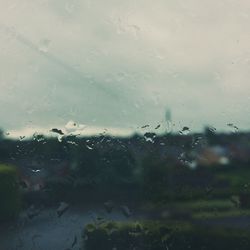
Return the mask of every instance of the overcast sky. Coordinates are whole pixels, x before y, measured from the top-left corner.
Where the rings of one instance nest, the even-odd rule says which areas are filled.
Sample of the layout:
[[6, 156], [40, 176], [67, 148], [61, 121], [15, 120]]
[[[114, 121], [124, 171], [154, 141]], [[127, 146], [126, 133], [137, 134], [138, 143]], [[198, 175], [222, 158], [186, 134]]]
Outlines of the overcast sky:
[[148, 124], [153, 127], [160, 123], [164, 129], [164, 119], [166, 110], [171, 109], [173, 123], [178, 129], [184, 126], [197, 130], [208, 124], [220, 129], [226, 129], [228, 123], [233, 123], [241, 129], [250, 128], [250, 12], [250, 0], [181, 0], [157, 0], [153, 1], [131, 0], [124, 1], [118, 0], [0, 0], [0, 126], [6, 130], [23, 130], [65, 126], [70, 120], [86, 125], [90, 128], [112, 128], [117, 130], [127, 130]]

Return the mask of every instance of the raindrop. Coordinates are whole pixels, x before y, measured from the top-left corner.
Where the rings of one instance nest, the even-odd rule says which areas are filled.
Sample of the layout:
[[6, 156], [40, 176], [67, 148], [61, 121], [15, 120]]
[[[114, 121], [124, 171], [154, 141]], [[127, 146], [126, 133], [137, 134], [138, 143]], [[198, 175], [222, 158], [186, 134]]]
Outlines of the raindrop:
[[209, 132], [215, 133], [216, 132], [216, 128], [212, 126], [208, 126], [207, 129]]
[[186, 164], [190, 169], [196, 169], [197, 167], [197, 162], [195, 161], [189, 161], [191, 162], [187, 161]]
[[34, 234], [32, 237], [32, 241], [35, 241], [35, 239], [42, 237], [40, 234]]
[[42, 39], [39, 43], [39, 51], [41, 51], [43, 53], [47, 53], [49, 49], [50, 43], [51, 41], [48, 39]]
[[65, 4], [65, 9], [68, 13], [72, 13], [73, 12], [75, 8], [75, 4], [69, 2]]
[[93, 150], [93, 147], [91, 147], [88, 145], [86, 145], [86, 148], [90, 149], [88, 150]]
[[68, 204], [65, 202], [61, 202], [57, 210], [57, 216], [60, 217], [69, 209], [69, 204]]
[[202, 142], [202, 137], [200, 136], [196, 137], [193, 138], [192, 146], [191, 144], [192, 148], [196, 148], [197, 146], [201, 146]]
[[26, 137], [24, 136], [21, 136], [19, 137], [21, 141], [22, 140]]
[[29, 219], [33, 219], [33, 218], [38, 216], [40, 214], [41, 210], [38, 209], [37, 210], [33, 204], [27, 211], [27, 215]]
[[107, 212], [107, 213], [111, 213], [114, 208], [115, 205], [114, 202], [110, 201], [108, 201], [104, 203], [104, 207]]
[[227, 126], [233, 130], [231, 131], [235, 133], [240, 129], [232, 123], [228, 123]]
[[144, 134], [144, 137], [147, 142], [155, 143], [154, 142], [154, 140], [156, 136], [156, 135], [157, 134], [148, 132]]
[[156, 130], [160, 128], [162, 126], [160, 124], [155, 127]]
[[142, 126], [141, 128], [144, 129], [149, 127], [148, 123], [147, 125]]
[[208, 186], [208, 188], [207, 186], [205, 190], [206, 194], [206, 195], [210, 195], [213, 191], [213, 188]]
[[234, 195], [230, 197], [230, 201], [234, 204], [235, 207], [239, 207], [240, 205], [240, 200], [239, 196]]
[[130, 210], [127, 206], [121, 206], [121, 210], [123, 214], [127, 217], [130, 217], [132, 214]]
[[106, 221], [104, 217], [103, 219], [103, 217], [99, 215], [94, 212], [90, 211], [90, 216], [96, 225], [100, 225]]
[[141, 30], [139, 26], [135, 25], [128, 25], [128, 29], [130, 29], [130, 30], [133, 34], [136, 39], [137, 39], [140, 31]]
[[153, 139], [151, 138], [145, 137], [145, 140], [148, 142], [154, 143]]
[[24, 244], [23, 240], [19, 237], [18, 239], [18, 243], [16, 245], [16, 249], [22, 249], [24, 245]]
[[75, 129], [77, 125], [76, 124], [74, 121], [69, 121], [65, 126], [66, 129], [70, 130], [71, 129]]
[[178, 132], [183, 135], [187, 135], [191, 132], [190, 131], [189, 127], [185, 126], [184, 126], [181, 131]]
[[34, 133], [33, 136], [33, 140], [36, 140], [38, 142], [44, 141], [45, 140], [44, 136], [40, 134]]
[[30, 170], [34, 173], [38, 173], [42, 171], [39, 169], [34, 169]]
[[74, 248], [74, 247], [77, 243], [77, 236], [75, 236], [73, 241], [71, 245], [72, 248]]
[[69, 121], [65, 126], [65, 130], [66, 128], [67, 133], [74, 133], [74, 134], [76, 133], [81, 134], [82, 130], [86, 128], [86, 125], [82, 124], [78, 124], [75, 122], [71, 120], [72, 121]]
[[63, 134], [62, 130], [55, 128], [54, 128], [49, 131], [55, 133], [56, 133], [60, 135], [64, 135], [64, 132]]
[[196, 169], [197, 165], [197, 162], [192, 159], [192, 157], [185, 152], [183, 152], [183, 154], [182, 152], [178, 158], [179, 161], [184, 165], [190, 168], [191, 169]]
[[79, 145], [75, 142], [73, 141], [67, 141], [68, 144], [71, 144], [77, 146]]

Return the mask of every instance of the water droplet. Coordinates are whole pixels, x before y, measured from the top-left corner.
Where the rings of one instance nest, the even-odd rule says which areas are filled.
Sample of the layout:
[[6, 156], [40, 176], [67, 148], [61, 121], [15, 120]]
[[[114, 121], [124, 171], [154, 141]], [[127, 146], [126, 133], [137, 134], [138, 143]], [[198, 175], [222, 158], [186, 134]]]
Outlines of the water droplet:
[[239, 207], [240, 205], [240, 200], [239, 196], [234, 195], [230, 197], [230, 201], [234, 204], [235, 207]]
[[136, 39], [137, 39], [140, 31], [141, 30], [139, 26], [132, 24], [134, 25], [128, 25], [128, 28], [132, 34], [133, 34]]
[[34, 173], [38, 173], [41, 172], [41, 169], [32, 169], [31, 171]]
[[58, 139], [59, 142], [62, 142], [64, 136], [62, 135], [58, 135], [57, 139]]
[[132, 214], [130, 210], [127, 206], [121, 206], [121, 210], [123, 214], [127, 217], [130, 217]]
[[49, 131], [55, 133], [56, 133], [60, 135], [64, 135], [64, 134], [61, 129], [54, 128]]
[[68, 13], [72, 13], [75, 9], [75, 7], [76, 7], [74, 3], [68, 2], [65, 4], [65, 9]]
[[207, 129], [209, 132], [215, 133], [216, 132], [216, 128], [212, 126], [208, 126]]
[[75, 133], [73, 134], [77, 133], [81, 134], [82, 130], [84, 130], [86, 127], [86, 125], [82, 124], [78, 124], [75, 122], [71, 120], [72, 121], [69, 121], [65, 126], [65, 130], [66, 128], [67, 133]]
[[91, 147], [88, 145], [85, 146], [90, 150], [93, 150], [93, 147]]
[[155, 143], [154, 142], [154, 140], [156, 136], [156, 135], [157, 134], [148, 132], [144, 134], [144, 137], [147, 142]]
[[39, 51], [41, 51], [43, 53], [47, 53], [48, 52], [51, 41], [48, 39], [42, 39], [39, 43]]
[[160, 124], [156, 126], [155, 129], [156, 130], [160, 128], [162, 126]]
[[60, 217], [69, 209], [69, 204], [68, 204], [65, 202], [61, 202], [57, 210], [57, 216]]
[[208, 186], [208, 188], [207, 186], [205, 190], [206, 194], [206, 195], [210, 195], [213, 191], [213, 188]]
[[68, 140], [67, 143], [73, 145], [78, 146], [78, 144], [76, 142]]
[[239, 128], [232, 123], [228, 123], [227, 125], [230, 129], [231, 127], [232, 132], [234, 133], [238, 132]]
[[27, 216], [29, 219], [33, 219], [33, 218], [38, 216], [41, 212], [41, 210], [40, 209], [36, 209], [34, 205], [32, 205], [27, 211]]
[[40, 134], [34, 133], [33, 136], [33, 140], [36, 140], [38, 142], [44, 141], [45, 139], [45, 137], [44, 136]]
[[190, 131], [189, 127], [185, 126], [184, 126], [181, 131], [178, 132], [183, 135], [187, 135], [191, 132]]
[[108, 201], [104, 203], [104, 207], [107, 212], [107, 213], [111, 213], [115, 206], [114, 202], [110, 201]]
[[74, 247], [77, 243], [77, 236], [75, 236], [73, 241], [71, 245], [72, 248], [74, 248]]
[[149, 127], [148, 123], [147, 125], [142, 126], [141, 128], [144, 129]]

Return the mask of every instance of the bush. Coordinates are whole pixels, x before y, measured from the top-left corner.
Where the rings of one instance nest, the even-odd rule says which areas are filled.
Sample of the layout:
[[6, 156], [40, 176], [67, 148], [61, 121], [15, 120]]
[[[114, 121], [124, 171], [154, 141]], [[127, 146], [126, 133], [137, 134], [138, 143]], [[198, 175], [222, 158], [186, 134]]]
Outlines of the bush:
[[13, 167], [8, 166], [4, 165], [0, 165], [0, 221], [5, 220], [7, 220], [13, 218], [18, 215], [19, 212], [21, 207], [20, 196], [18, 184], [17, 172], [15, 168]]
[[158, 250], [173, 249], [178, 250], [191, 249], [196, 250], [205, 249], [222, 250], [220, 249], [235, 250], [245, 250], [249, 249], [250, 239], [250, 233], [246, 230], [219, 228], [206, 228], [185, 223], [175, 223], [169, 224], [162, 222], [149, 222], [128, 222], [124, 223], [110, 222], [104, 223], [100, 225], [91, 224], [87, 225], [84, 231], [84, 249], [91, 250], [106, 250], [110, 249], [125, 250], [130, 250], [134, 249], [141, 250]]

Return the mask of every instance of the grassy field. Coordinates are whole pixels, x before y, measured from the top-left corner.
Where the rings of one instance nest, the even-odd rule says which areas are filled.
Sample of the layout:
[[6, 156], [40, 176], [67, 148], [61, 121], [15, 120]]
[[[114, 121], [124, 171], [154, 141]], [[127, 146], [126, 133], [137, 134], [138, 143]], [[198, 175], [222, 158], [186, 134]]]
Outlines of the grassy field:
[[[170, 211], [170, 219], [171, 217], [171, 212], [174, 212], [175, 217], [179, 215], [180, 217], [184, 214], [188, 215], [188, 219], [207, 219], [226, 218], [231, 217], [250, 216], [250, 209], [243, 209], [239, 207], [231, 200], [227, 199], [221, 200], [201, 200], [181, 202], [174, 202], [166, 204], [155, 203], [151, 203], [145, 204], [141, 206], [141, 210], [147, 214], [151, 214], [155, 213], [155, 214], [160, 216], [164, 211]], [[235, 199], [238, 197], [232, 197]]]

